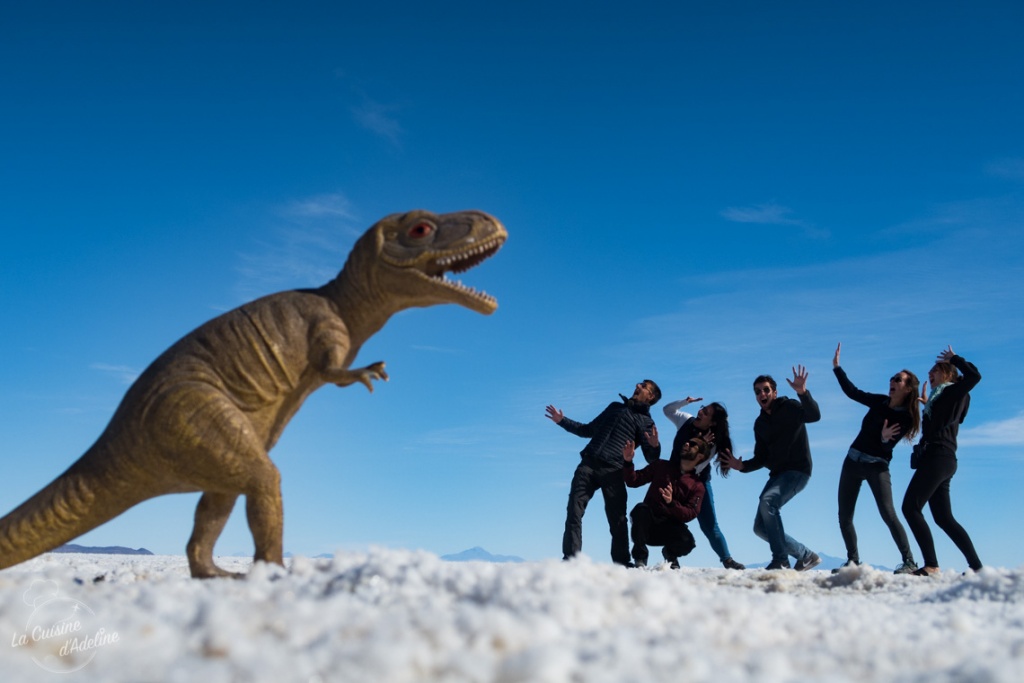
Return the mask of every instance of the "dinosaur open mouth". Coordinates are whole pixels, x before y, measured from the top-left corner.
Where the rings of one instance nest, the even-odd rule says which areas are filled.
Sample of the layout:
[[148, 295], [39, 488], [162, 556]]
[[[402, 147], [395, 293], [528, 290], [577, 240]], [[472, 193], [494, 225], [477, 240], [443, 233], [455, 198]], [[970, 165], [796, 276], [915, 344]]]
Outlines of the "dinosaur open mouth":
[[446, 273], [461, 273], [474, 267], [495, 254], [501, 247], [505, 241], [505, 236], [497, 235], [477, 245], [460, 251], [435, 255], [427, 261], [422, 271], [437, 283], [484, 302], [491, 306], [496, 306], [497, 302], [495, 298], [485, 292], [477, 290], [464, 284], [458, 280], [451, 280], [446, 277]]

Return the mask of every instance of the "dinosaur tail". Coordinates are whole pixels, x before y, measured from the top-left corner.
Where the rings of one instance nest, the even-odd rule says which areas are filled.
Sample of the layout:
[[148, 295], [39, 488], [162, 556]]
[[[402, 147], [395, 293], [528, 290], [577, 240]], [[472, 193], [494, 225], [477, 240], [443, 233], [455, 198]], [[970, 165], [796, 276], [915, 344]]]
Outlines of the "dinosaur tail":
[[58, 547], [108, 521], [148, 497], [136, 486], [134, 491], [122, 477], [115, 476], [106, 468], [97, 466], [88, 453], [56, 479], [0, 520], [0, 569], [15, 565]]

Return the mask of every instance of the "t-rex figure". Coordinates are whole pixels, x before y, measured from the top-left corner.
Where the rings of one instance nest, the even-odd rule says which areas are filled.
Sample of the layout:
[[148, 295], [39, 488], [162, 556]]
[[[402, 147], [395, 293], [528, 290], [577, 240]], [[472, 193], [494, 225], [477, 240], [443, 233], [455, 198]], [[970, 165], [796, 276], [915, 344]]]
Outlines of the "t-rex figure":
[[200, 578], [229, 575], [213, 563], [213, 548], [239, 495], [245, 495], [248, 525], [255, 541], [255, 560], [283, 564], [283, 514], [279, 472], [268, 453], [309, 394], [325, 384], [348, 385], [358, 382], [373, 390], [372, 380], [388, 380], [383, 361], [349, 370], [362, 345], [394, 314], [407, 308], [454, 302], [486, 315], [497, 309], [495, 298], [445, 278], [445, 272], [462, 272], [496, 253], [508, 236], [501, 222], [483, 212], [467, 211], [439, 215], [419, 210], [385, 217], [356, 241], [340, 274], [321, 288], [281, 292], [252, 301], [203, 324], [166, 350], [134, 381], [99, 439], [60, 476], [0, 521], [0, 570], [57, 547], [102, 524], [142, 501], [162, 494], [202, 491], [187, 552], [191, 575]]

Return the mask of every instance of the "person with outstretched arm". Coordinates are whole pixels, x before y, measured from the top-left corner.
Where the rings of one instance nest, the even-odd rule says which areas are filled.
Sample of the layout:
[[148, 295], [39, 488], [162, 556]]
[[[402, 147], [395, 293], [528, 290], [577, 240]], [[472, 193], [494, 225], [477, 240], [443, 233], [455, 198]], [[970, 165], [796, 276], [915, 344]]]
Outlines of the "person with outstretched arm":
[[957, 470], [957, 442], [959, 426], [966, 418], [970, 404], [970, 392], [981, 380], [981, 374], [974, 365], [957, 355], [949, 345], [937, 358], [928, 375], [932, 390], [928, 394], [926, 382], [920, 399], [923, 404], [921, 438], [915, 449], [919, 453], [915, 472], [908, 485], [902, 505], [902, 511], [921, 550], [924, 565], [913, 574], [921, 576], [937, 575], [940, 571], [932, 535], [923, 513], [924, 504], [928, 504], [936, 523], [949, 537], [963, 554], [971, 570], [977, 571], [982, 568], [982, 564], [968, 533], [953, 516], [950, 499], [950, 483]]
[[[673, 456], [679, 447], [693, 437], [700, 437], [710, 445], [710, 456], [697, 467], [697, 474], [705, 488], [705, 495], [698, 516], [699, 527], [726, 569], [742, 570], [746, 567], [732, 557], [727, 542], [718, 522], [711, 482], [712, 468], [711, 464], [721, 450], [732, 449], [727, 410], [721, 402], [714, 402], [701, 406], [693, 416], [683, 409], [690, 404], [704, 400], [687, 396], [686, 398], [670, 402], [663, 408], [663, 412], [678, 429], [673, 444]], [[728, 470], [719, 463], [718, 467], [722, 476], [727, 476]]]
[[894, 446], [902, 439], [912, 442], [920, 428], [920, 412], [918, 399], [919, 381], [915, 374], [905, 369], [890, 377], [888, 394], [876, 394], [862, 391], [853, 384], [840, 364], [841, 342], [836, 348], [833, 359], [833, 371], [842, 390], [847, 397], [867, 407], [860, 430], [848, 450], [842, 466], [838, 488], [838, 507], [839, 523], [847, 554], [847, 560], [843, 567], [860, 565], [857, 534], [853, 523], [855, 507], [862, 483], [866, 482], [875, 500], [878, 510], [901, 554], [902, 561], [895, 569], [896, 574], [912, 573], [918, 569], [906, 532], [897, 515], [893, 502], [890, 469]]
[[568, 560], [582, 550], [582, 521], [587, 505], [597, 490], [601, 490], [604, 500], [605, 510], [612, 538], [611, 555], [613, 562], [630, 566], [628, 528], [626, 515], [627, 494], [622, 475], [624, 446], [628, 440], [640, 444], [645, 458], [649, 463], [660, 458], [661, 448], [656, 427], [650, 415], [650, 407], [661, 398], [661, 390], [654, 381], [646, 379], [636, 384], [632, 397], [613, 402], [589, 423], [581, 423], [566, 417], [562, 411], [551, 405], [546, 406], [546, 417], [570, 433], [590, 440], [580, 453], [581, 460], [574, 473], [570, 488], [562, 547], [564, 560]]
[[820, 410], [806, 386], [808, 374], [803, 365], [793, 368], [793, 380], [786, 380], [797, 394], [798, 400], [778, 396], [776, 381], [769, 375], [758, 376], [753, 383], [754, 392], [761, 411], [754, 424], [755, 445], [753, 457], [747, 460], [737, 458], [727, 451], [723, 451], [721, 461], [730, 468], [746, 473], [767, 467], [769, 471], [769, 479], [760, 496], [753, 530], [757, 536], [768, 542], [773, 557], [766, 570], [790, 569], [789, 555], [797, 559], [793, 569], [804, 572], [820, 564], [821, 557], [785, 532], [780, 512], [783, 506], [805, 488], [811, 477], [812, 463], [806, 424], [820, 421]]

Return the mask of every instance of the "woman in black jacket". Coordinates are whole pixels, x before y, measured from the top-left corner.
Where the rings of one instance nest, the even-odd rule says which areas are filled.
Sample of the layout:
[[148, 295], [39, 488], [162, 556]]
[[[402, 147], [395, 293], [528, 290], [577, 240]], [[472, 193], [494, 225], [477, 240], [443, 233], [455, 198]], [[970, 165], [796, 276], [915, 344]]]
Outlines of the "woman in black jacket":
[[915, 448], [917, 455], [916, 470], [907, 488], [902, 507], [903, 513], [921, 549], [924, 563], [914, 574], [924, 576], [940, 573], [931, 531], [923, 515], [923, 506], [928, 503], [936, 523], [950, 538], [963, 554], [971, 569], [977, 571], [983, 566], [968, 534], [952, 515], [950, 500], [950, 482], [957, 469], [956, 453], [958, 429], [968, 412], [970, 401], [969, 392], [982, 380], [976, 366], [955, 354], [951, 346], [940, 354], [928, 375], [932, 390], [925, 401], [923, 390], [921, 399], [924, 403], [921, 440]]
[[911, 550], [906, 532], [899, 519], [893, 504], [891, 480], [889, 468], [895, 445], [902, 439], [912, 441], [920, 427], [920, 412], [918, 400], [919, 380], [911, 371], [903, 369], [890, 379], [888, 394], [872, 394], [858, 389], [848, 378], [840, 363], [840, 343], [833, 357], [834, 373], [844, 393], [851, 399], [868, 407], [859, 432], [848, 450], [842, 469], [838, 489], [839, 524], [847, 552], [847, 561], [843, 566], [860, 565], [856, 533], [853, 522], [855, 507], [862, 483], [867, 481], [879, 511], [901, 554], [902, 561], [896, 568], [896, 574], [910, 573], [918, 569]]

